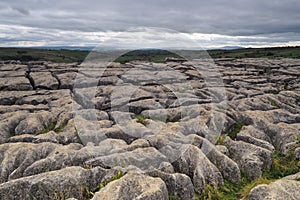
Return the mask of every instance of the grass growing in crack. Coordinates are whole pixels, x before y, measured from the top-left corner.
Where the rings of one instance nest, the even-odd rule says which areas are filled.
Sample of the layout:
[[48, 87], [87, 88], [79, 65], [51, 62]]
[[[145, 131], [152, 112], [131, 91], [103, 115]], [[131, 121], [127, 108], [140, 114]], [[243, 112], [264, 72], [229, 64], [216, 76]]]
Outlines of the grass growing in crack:
[[216, 143], [216, 145], [224, 145], [225, 143], [225, 141], [226, 135], [220, 135], [218, 138], [218, 139]]
[[253, 188], [260, 184], [268, 184], [274, 181], [275, 180], [270, 180], [262, 177], [257, 179], [253, 181], [249, 181], [246, 177], [242, 176], [242, 179], [240, 184], [235, 184], [230, 182], [224, 179], [224, 183], [223, 187], [219, 188], [214, 187], [210, 185], [206, 185], [204, 192], [201, 195], [197, 194], [195, 196], [195, 200], [221, 200], [219, 199], [234, 200], [240, 199], [244, 200], [248, 199], [248, 196], [252, 188]]
[[273, 161], [270, 170], [263, 172], [262, 177], [259, 178], [252, 181], [248, 180], [242, 173], [241, 180], [241, 184], [236, 184], [232, 183], [224, 179], [224, 185], [220, 188], [216, 188], [207, 184], [204, 192], [200, 195], [196, 193], [195, 200], [217, 200], [221, 199], [232, 200], [240, 199], [244, 200], [248, 199], [249, 194], [251, 190], [258, 185], [263, 184], [269, 184], [286, 176], [299, 172], [300, 168], [298, 165], [299, 159], [296, 159], [293, 153], [292, 149], [286, 156], [278, 151], [273, 152]]
[[296, 138], [296, 143], [299, 144], [300, 144], [300, 133]]
[[284, 90], [290, 90], [289, 87], [288, 83], [285, 82], [284, 85]]
[[248, 199], [250, 191], [255, 187], [261, 184], [269, 184], [275, 181], [276, 180], [271, 180], [264, 177], [260, 177], [262, 178], [259, 178], [249, 183], [243, 187], [239, 193], [240, 197], [244, 200]]
[[195, 194], [195, 200], [217, 200], [222, 199], [231, 200], [235, 200], [240, 198], [240, 192], [245, 185], [247, 184], [248, 180], [247, 180], [244, 178], [243, 177], [241, 184], [235, 184], [230, 182], [226, 180], [224, 180], [224, 184], [223, 187], [219, 188], [214, 187], [210, 185], [206, 185], [204, 192], [200, 195], [201, 194]]
[[146, 119], [151, 119], [155, 121], [161, 121], [166, 123], [171, 122], [176, 122], [180, 121], [180, 118], [175, 118], [177, 117], [171, 118], [172, 117], [163, 118], [153, 117], [151, 118], [150, 116], [136, 115], [135, 118], [137, 122], [137, 123], [141, 123], [141, 124], [145, 125], [145, 124]]
[[89, 199], [93, 198], [94, 194], [99, 191], [103, 188], [109, 183], [116, 180], [121, 179], [119, 178], [123, 177], [123, 173], [122, 171], [118, 171], [117, 175], [110, 178], [110, 180], [108, 181], [105, 180], [104, 182], [98, 185], [95, 189], [91, 190], [87, 187], [85, 187], [86, 194], [88, 195], [88, 199]]
[[213, 186], [207, 184], [205, 187], [205, 189], [202, 195], [196, 195], [195, 198], [197, 200], [199, 199], [200, 200], [204, 199], [213, 200], [222, 198], [223, 196], [220, 190]]
[[77, 142], [80, 144], [84, 144], [83, 143], [79, 135], [79, 133], [76, 127], [74, 127], [75, 129], [75, 133], [77, 137], [77, 141], [78, 140]]
[[268, 171], [264, 172], [263, 176], [269, 179], [279, 179], [285, 176], [287, 176], [299, 172], [300, 168], [298, 165], [299, 159], [298, 159], [293, 155], [293, 151], [291, 151], [286, 155], [283, 154], [276, 150], [273, 154], [273, 163], [272, 161], [271, 169]]
[[271, 75], [273, 73], [272, 70], [268, 69], [265, 69], [265, 73], [268, 75]]
[[274, 100], [270, 99], [269, 101], [272, 106], [279, 108], [279, 106]]
[[[166, 121], [165, 119], [166, 123], [171, 122], [175, 123], [173, 122], [179, 122], [181, 118], [181, 117], [175, 118], [177, 117], [170, 118], [172, 117], [167, 117]], [[182, 118], [183, 118], [184, 117], [182, 117]]]
[[280, 92], [279, 88], [278, 90], [274, 90], [270, 92], [273, 94], [279, 94]]
[[228, 135], [230, 138], [234, 140], [234, 138], [235, 140], [237, 136], [237, 132], [238, 134], [242, 128], [245, 124], [243, 122], [240, 122], [236, 123], [235, 127]]
[[55, 122], [51, 122], [51, 123], [47, 125], [49, 126], [47, 126], [43, 129], [41, 130], [39, 134], [44, 134], [49, 132], [50, 131], [54, 130], [56, 124], [56, 120]]
[[68, 124], [64, 124], [54, 129], [55, 132], [58, 133], [62, 131], [67, 125]]
[[50, 131], [55, 131], [57, 133], [61, 132], [67, 125], [68, 124], [64, 124], [56, 128], [55, 127], [57, 123], [57, 121], [53, 121], [55, 122], [52, 122], [42, 130], [41, 130], [39, 134], [44, 134], [49, 132]]
[[137, 123], [141, 123], [141, 124], [145, 125], [145, 121], [146, 119], [150, 119], [150, 117], [148, 116], [137, 115], [135, 116]]

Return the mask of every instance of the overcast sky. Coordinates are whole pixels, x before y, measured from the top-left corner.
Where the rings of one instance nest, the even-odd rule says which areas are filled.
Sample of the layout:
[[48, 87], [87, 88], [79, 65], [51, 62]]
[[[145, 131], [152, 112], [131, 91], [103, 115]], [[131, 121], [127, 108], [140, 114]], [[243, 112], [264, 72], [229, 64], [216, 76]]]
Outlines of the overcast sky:
[[0, 46], [59, 46], [63, 45], [82, 46], [105, 46], [141, 48], [146, 47], [162, 47], [166, 46], [194, 48], [198, 46], [204, 48], [213, 48], [225, 46], [243, 46], [248, 47], [300, 45], [300, 0], [199, 0], [92, 0], [74, 0], [70, 1], [56, 0], [0, 0]]

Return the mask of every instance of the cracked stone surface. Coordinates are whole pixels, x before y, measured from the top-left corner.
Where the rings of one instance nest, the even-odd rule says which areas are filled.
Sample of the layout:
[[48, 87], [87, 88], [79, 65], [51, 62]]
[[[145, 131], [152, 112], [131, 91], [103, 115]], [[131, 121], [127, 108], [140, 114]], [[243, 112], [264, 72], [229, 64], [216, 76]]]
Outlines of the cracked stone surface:
[[[299, 160], [300, 116], [300, 61], [296, 59], [216, 59], [213, 64], [203, 60], [198, 60], [193, 63], [169, 58], [165, 63], [150, 63], [139, 61], [132, 61], [124, 64], [112, 63], [108, 68], [96, 68], [98, 66], [41, 62], [30, 62], [26, 65], [15, 62], [0, 64], [0, 191], [1, 199], [45, 199], [66, 198], [84, 199], [88, 197], [85, 187], [92, 191], [105, 181], [109, 183], [105, 187], [95, 192], [93, 199], [168, 199], [168, 194], [181, 199], [193, 199], [195, 192], [202, 194], [207, 184], [216, 187], [222, 187], [225, 180], [238, 184], [241, 182], [241, 173], [251, 180], [261, 177], [263, 173], [269, 170], [273, 159], [272, 154], [276, 151], [286, 154], [292, 151]], [[260, 185], [251, 190], [249, 199], [267, 199], [274, 198], [295, 199], [299, 198], [299, 182], [295, 180], [282, 179], [268, 185]], [[124, 173], [121, 179], [109, 182], [120, 170]], [[197, 68], [197, 65], [206, 67]]]

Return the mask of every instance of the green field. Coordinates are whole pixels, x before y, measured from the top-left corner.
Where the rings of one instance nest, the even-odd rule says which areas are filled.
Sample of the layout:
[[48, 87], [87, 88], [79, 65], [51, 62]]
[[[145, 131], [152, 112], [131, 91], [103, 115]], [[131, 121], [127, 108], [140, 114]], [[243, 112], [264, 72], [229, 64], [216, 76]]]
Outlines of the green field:
[[231, 50], [212, 50], [208, 51], [211, 57], [214, 58], [281, 58], [279, 57], [288, 58], [300, 58], [300, 47], [275, 47], [271, 48], [250, 48]]
[[[67, 63], [78, 62], [82, 62], [90, 52], [81, 50], [68, 50], [64, 49], [58, 50], [43, 49], [33, 48], [8, 48], [2, 47], [0, 50], [0, 60], [18, 60], [24, 63], [31, 61], [49, 61], [61, 63], [62, 62]], [[231, 50], [208, 50], [207, 53], [213, 58], [300, 58], [300, 47], [277, 47], [273, 48], [250, 48]], [[155, 62], [159, 63], [164, 61], [166, 57], [181, 57], [173, 53], [165, 50], [153, 49], [147, 49], [143, 50], [138, 50], [130, 51], [116, 59], [115, 61], [123, 63], [134, 60], [139, 60]], [[192, 55], [193, 58], [197, 58], [202, 56], [205, 51], [196, 51], [180, 51], [187, 55]]]
[[0, 48], [0, 60], [18, 60], [24, 63], [28, 62], [29, 61], [49, 61], [61, 63], [63, 62], [66, 63], [78, 62], [82, 62], [89, 52], [88, 51], [70, 50], [50, 50], [46, 49], [28, 48]]

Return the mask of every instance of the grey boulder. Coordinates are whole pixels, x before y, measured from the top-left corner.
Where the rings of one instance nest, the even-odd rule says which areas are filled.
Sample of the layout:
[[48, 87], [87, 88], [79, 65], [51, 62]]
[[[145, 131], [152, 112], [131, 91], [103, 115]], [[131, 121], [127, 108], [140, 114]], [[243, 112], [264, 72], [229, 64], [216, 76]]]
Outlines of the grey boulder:
[[133, 173], [128, 173], [120, 179], [109, 183], [102, 189], [96, 193], [92, 200], [159, 200], [168, 200], [168, 193], [167, 188], [164, 182], [159, 178], [154, 178], [146, 175]]

